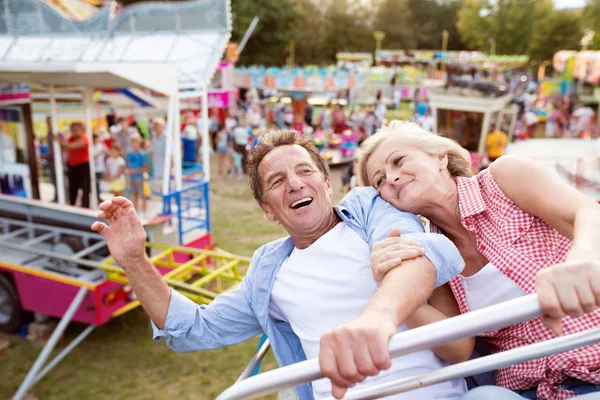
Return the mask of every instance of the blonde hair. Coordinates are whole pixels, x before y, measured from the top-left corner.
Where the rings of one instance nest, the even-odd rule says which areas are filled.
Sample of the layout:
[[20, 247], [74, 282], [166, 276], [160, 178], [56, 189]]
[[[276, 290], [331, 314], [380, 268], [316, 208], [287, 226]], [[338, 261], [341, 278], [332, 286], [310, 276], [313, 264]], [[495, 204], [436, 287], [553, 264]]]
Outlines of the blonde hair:
[[138, 133], [134, 133], [129, 136], [130, 143], [131, 142], [136, 142], [141, 144], [142, 142], [142, 136]]
[[401, 138], [404, 144], [413, 146], [430, 155], [436, 155], [447, 154], [448, 160], [448, 164], [447, 168], [451, 176], [471, 177], [473, 174], [471, 167], [470, 153], [453, 140], [429, 132], [414, 123], [393, 120], [390, 124], [379, 129], [376, 133], [365, 140], [361, 146], [361, 152], [358, 158], [358, 167], [359, 183], [364, 186], [372, 185], [370, 184], [367, 172], [367, 164], [371, 156], [376, 149], [383, 141], [392, 136], [396, 136]]

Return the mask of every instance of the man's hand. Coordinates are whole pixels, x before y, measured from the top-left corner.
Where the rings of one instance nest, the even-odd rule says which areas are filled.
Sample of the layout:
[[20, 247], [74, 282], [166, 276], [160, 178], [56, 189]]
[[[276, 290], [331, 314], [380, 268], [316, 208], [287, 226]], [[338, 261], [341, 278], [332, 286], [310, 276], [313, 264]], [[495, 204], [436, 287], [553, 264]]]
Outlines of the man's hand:
[[371, 265], [373, 276], [376, 281], [381, 281], [388, 271], [400, 265], [402, 261], [425, 255], [425, 251], [417, 241], [402, 238], [399, 228], [393, 228], [388, 235], [388, 238], [376, 243], [372, 246], [371, 259]]
[[[539, 272], [536, 278], [536, 289], [541, 307], [546, 314], [543, 318], [545, 325], [549, 328], [558, 336], [562, 334], [561, 319], [567, 315], [574, 317], [579, 317], [586, 313], [594, 312], [600, 305], [600, 261], [573, 260], [547, 268]], [[576, 258], [570, 255], [569, 259]]]
[[391, 337], [396, 333], [397, 329], [391, 314], [384, 312], [371, 312], [364, 313], [348, 323], [327, 332], [321, 337], [320, 344], [319, 363], [323, 375], [332, 381], [332, 393], [335, 398], [342, 398], [348, 389], [358, 382], [362, 382], [366, 377], [376, 375], [382, 370], [388, 369], [391, 365], [391, 361], [388, 349], [388, 343]]
[[119, 265], [124, 269], [133, 263], [138, 263], [145, 258], [145, 248], [146, 234], [131, 202], [127, 199], [123, 197], [116, 197], [111, 200], [103, 202], [99, 207], [101, 211], [98, 215], [98, 219], [105, 219], [109, 222], [110, 226], [97, 221], [91, 227], [92, 230], [101, 234], [105, 239], [111, 254]]

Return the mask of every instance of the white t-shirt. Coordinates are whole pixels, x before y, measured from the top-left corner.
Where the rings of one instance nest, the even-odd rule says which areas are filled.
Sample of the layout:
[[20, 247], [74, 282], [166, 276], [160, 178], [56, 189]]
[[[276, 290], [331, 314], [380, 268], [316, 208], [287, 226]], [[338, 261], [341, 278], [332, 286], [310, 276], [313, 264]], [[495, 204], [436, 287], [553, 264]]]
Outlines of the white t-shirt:
[[249, 132], [247, 128], [242, 126], [238, 126], [234, 128], [233, 133], [234, 139], [236, 144], [240, 145], [244, 145], [244, 146], [248, 144]]
[[98, 143], [93, 145], [93, 152], [94, 158], [95, 172], [100, 173], [101, 173], [105, 171], [105, 162], [106, 148], [103, 143]]
[[[126, 162], [125, 162], [124, 158], [120, 157], [114, 158], [115, 157], [110, 157], [106, 159], [106, 170], [111, 177], [115, 177], [119, 172], [120, 167], [122, 166], [126, 166]], [[124, 177], [124, 174], [121, 174], [120, 178]]]
[[186, 125], [186, 126], [184, 130], [184, 134], [187, 139], [192, 140], [197, 140], [198, 138], [198, 130], [195, 125], [190, 124]]
[[[370, 249], [367, 243], [344, 223], [340, 223], [306, 249], [295, 249], [281, 267], [273, 287], [270, 306], [270, 313], [273, 318], [289, 322], [295, 334], [299, 337], [304, 351], [308, 359], [318, 357], [320, 337], [328, 330], [334, 328], [359, 316], [377, 289], [377, 285], [372, 276], [370, 264]], [[425, 350], [393, 359], [391, 368], [374, 377], [370, 377], [355, 387], [360, 388], [434, 370], [448, 365], [429, 350]], [[458, 379], [390, 397], [390, 399], [458, 399], [466, 392], [466, 385], [463, 379]], [[313, 391], [316, 399], [331, 396], [331, 382], [327, 379], [321, 379], [313, 382]], [[399, 333], [408, 329], [404, 324], [398, 328]]]
[[519, 286], [490, 263], [489, 263], [474, 275], [467, 277], [460, 275], [465, 292], [468, 306], [470, 311], [476, 310], [525, 296], [527, 293]]

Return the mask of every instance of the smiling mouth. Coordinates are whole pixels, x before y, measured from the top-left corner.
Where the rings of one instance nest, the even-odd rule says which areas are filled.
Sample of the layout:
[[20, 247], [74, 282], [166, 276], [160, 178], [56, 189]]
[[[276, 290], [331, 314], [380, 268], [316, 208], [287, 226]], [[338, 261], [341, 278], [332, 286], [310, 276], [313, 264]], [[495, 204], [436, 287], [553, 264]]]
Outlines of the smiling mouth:
[[306, 197], [292, 203], [290, 206], [291, 208], [296, 210], [307, 206], [311, 204], [313, 200], [313, 198], [311, 197]]
[[406, 186], [410, 184], [413, 181], [406, 181], [399, 186], [397, 190], [397, 195], [399, 196], [400, 194]]

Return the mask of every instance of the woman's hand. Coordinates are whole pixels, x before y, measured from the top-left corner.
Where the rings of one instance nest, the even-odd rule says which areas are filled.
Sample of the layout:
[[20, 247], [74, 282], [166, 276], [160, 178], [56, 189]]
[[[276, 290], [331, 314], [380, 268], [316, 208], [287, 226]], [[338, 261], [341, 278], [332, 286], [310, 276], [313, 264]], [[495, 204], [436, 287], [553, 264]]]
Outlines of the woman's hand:
[[547, 315], [543, 318], [545, 324], [558, 336], [562, 333], [560, 320], [567, 315], [575, 318], [594, 311], [600, 306], [600, 261], [579, 260], [577, 261], [569, 261], [540, 271], [536, 279], [536, 289], [540, 304]]
[[417, 241], [402, 238], [399, 229], [395, 228], [390, 231], [387, 238], [381, 241], [376, 243], [372, 246], [371, 259], [371, 265], [373, 276], [376, 281], [381, 281], [387, 272], [392, 269], [399, 266], [403, 260], [409, 260], [424, 255], [425, 251]]
[[600, 241], [600, 211], [595, 208], [584, 208], [577, 213], [574, 230], [574, 245], [565, 262], [540, 271], [536, 278], [536, 289], [540, 303], [547, 316], [543, 318], [546, 325], [558, 336], [562, 333], [560, 320], [567, 315], [575, 318], [594, 311], [600, 306], [600, 249], [598, 245]]

